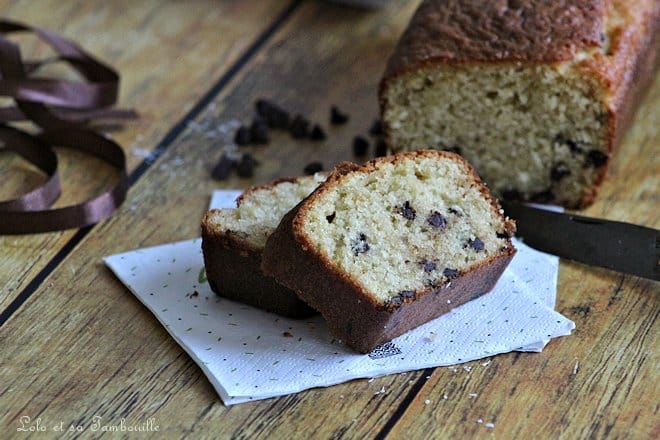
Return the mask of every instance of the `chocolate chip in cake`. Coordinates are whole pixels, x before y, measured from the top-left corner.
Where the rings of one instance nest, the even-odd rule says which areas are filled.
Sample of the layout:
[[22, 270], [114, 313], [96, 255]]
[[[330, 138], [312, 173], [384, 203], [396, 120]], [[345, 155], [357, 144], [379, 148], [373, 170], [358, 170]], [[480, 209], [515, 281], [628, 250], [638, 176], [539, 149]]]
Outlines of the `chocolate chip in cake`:
[[425, 272], [429, 273], [437, 269], [437, 266], [435, 262], [428, 260], [423, 260], [419, 262], [419, 264]]
[[478, 252], [484, 250], [485, 246], [483, 242], [477, 237], [475, 237], [474, 240], [468, 238], [467, 245], [473, 249]]
[[229, 157], [228, 153], [223, 153], [220, 159], [213, 169], [211, 174], [214, 179], [219, 180], [223, 180], [229, 177], [232, 168], [234, 168], [237, 164], [235, 160]]
[[369, 130], [369, 134], [370, 134], [374, 136], [379, 136], [383, 134], [383, 125], [381, 120], [377, 118], [373, 123], [370, 129]]
[[403, 205], [402, 206], [398, 208], [397, 212], [403, 216], [405, 218], [409, 220], [414, 220], [416, 216], [416, 212], [414, 208], [412, 208], [409, 202], [410, 201], [405, 201]]
[[537, 203], [547, 203], [552, 202], [555, 198], [555, 196], [553, 192], [549, 189], [533, 194], [530, 198], [530, 200]]
[[331, 113], [330, 120], [333, 125], [340, 125], [345, 124], [348, 120], [349, 119], [348, 115], [340, 111], [338, 107], [332, 105], [331, 109]]
[[275, 104], [265, 99], [259, 99], [256, 103], [257, 114], [264, 119], [270, 128], [285, 129], [289, 128], [289, 122], [290, 118], [288, 112], [287, 112]]
[[237, 174], [241, 177], [248, 178], [253, 176], [254, 172], [254, 168], [258, 163], [250, 153], [244, 153], [241, 158], [237, 166]]
[[312, 129], [310, 135], [310, 139], [317, 141], [321, 141], [326, 139], [327, 137], [323, 129], [317, 124], [315, 124]]
[[353, 151], [355, 155], [356, 156], [360, 157], [365, 155], [369, 147], [369, 143], [364, 137], [360, 136], [356, 136], [353, 140]]
[[380, 139], [377, 143], [375, 149], [375, 157], [382, 157], [387, 155], [387, 153], [388, 147], [386, 142], [384, 139]]
[[496, 237], [500, 239], [508, 239], [512, 237], [508, 231], [504, 231], [502, 232], [496, 232]]
[[415, 297], [415, 292], [410, 290], [403, 290], [399, 292], [398, 292], [397, 296], [405, 300], [406, 299], [410, 299]]
[[557, 182], [571, 174], [569, 167], [563, 162], [559, 162], [552, 167], [550, 171], [550, 178], [553, 182]]
[[250, 128], [245, 126], [240, 126], [236, 132], [234, 138], [234, 143], [240, 146], [246, 145], [250, 144], [252, 140], [251, 136], [251, 132]]
[[289, 130], [293, 138], [299, 139], [308, 137], [309, 133], [309, 121], [301, 115], [299, 114], [294, 117], [289, 126]]
[[450, 207], [448, 210], [449, 213], [455, 215], [459, 217], [462, 217], [462, 212], [458, 211], [456, 208]]
[[250, 127], [250, 135], [252, 143], [257, 144], [267, 144], [270, 140], [268, 130], [268, 124], [264, 119], [260, 118], [255, 118]]
[[459, 271], [455, 269], [449, 268], [445, 268], [443, 271], [443, 275], [449, 279], [453, 279], [459, 276]]
[[599, 150], [592, 149], [587, 153], [587, 157], [585, 163], [585, 167], [591, 166], [595, 168], [598, 168], [606, 164], [609, 158], [609, 156]]
[[447, 225], [447, 221], [446, 219], [443, 215], [436, 211], [433, 211], [427, 218], [427, 223], [433, 227], [442, 230], [446, 229]]
[[356, 256], [359, 254], [367, 252], [370, 248], [369, 244], [367, 242], [367, 238], [365, 234], [361, 233], [357, 239], [353, 240], [351, 247]]
[[336, 216], [336, 212], [333, 212], [333, 213], [327, 216], [326, 217], [327, 222], [331, 224], [332, 224]]
[[308, 164], [304, 167], [304, 173], [307, 175], [312, 175], [323, 170], [323, 165], [320, 161], [315, 161]]

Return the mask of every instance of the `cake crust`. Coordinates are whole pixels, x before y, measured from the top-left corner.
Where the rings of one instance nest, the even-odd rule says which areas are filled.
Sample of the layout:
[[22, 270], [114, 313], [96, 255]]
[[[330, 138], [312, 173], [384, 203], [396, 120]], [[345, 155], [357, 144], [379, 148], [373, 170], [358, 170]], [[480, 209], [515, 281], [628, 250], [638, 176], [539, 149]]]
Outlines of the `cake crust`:
[[[358, 283], [350, 276], [337, 270], [324, 254], [318, 252], [303, 230], [303, 220], [311, 205], [326, 192], [331, 190], [350, 172], [369, 172], [385, 162], [394, 163], [414, 157], [443, 157], [463, 162], [468, 168], [480, 191], [494, 208], [500, 213], [499, 203], [490, 197], [475, 171], [461, 158], [453, 153], [441, 151], [420, 150], [413, 152], [375, 159], [361, 166], [348, 162], [339, 163], [325, 183], [288, 213], [268, 240], [262, 259], [262, 270], [296, 292], [299, 297], [319, 311], [327, 321], [331, 333], [356, 350], [365, 354], [380, 344], [392, 339], [442, 314], [491, 290], [515, 253], [515, 249], [508, 238], [508, 245], [499, 253], [441, 286], [431, 286], [395, 302], [383, 303], [376, 300]], [[511, 237], [515, 230], [515, 223], [499, 214], [507, 234]]]

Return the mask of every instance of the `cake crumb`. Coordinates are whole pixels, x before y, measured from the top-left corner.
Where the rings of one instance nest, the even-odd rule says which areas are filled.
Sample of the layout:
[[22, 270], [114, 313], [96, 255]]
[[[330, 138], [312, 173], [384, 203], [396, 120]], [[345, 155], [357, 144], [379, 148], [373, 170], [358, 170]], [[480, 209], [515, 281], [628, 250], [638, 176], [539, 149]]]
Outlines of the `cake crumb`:
[[448, 400], [448, 395], [446, 394], [443, 395], [443, 400]]
[[489, 360], [481, 364], [484, 367], [486, 367], [490, 365], [491, 361], [492, 360]]
[[370, 383], [373, 382], [375, 378], [371, 378], [367, 381]]
[[482, 424], [483, 422], [483, 421], [481, 418], [477, 420], [477, 423]]
[[576, 375], [579, 370], [579, 360], [576, 360], [573, 370], [573, 375]]
[[472, 398], [478, 397], [477, 396], [478, 394], [476, 393], [469, 393], [469, 397]]
[[427, 398], [424, 402], [426, 406], [427, 405], [431, 403], [432, 402], [428, 399]]
[[468, 373], [470, 373], [472, 368], [471, 366], [466, 365], [462, 367], [464, 368], [463, 369]]
[[384, 394], [385, 392], [385, 388], [383, 385], [380, 390], [374, 393], [374, 395]]
[[493, 423], [489, 422], [484, 425], [488, 428], [492, 428], [491, 429], [495, 427], [495, 425]]

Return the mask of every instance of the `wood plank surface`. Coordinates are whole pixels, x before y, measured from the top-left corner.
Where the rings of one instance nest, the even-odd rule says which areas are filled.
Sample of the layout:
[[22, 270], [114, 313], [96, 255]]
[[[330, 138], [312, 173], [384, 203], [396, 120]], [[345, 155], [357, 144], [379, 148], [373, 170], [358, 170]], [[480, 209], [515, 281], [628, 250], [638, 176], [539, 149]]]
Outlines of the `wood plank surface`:
[[[4, 17], [53, 30], [79, 43], [93, 55], [116, 68], [121, 75], [119, 107], [138, 109], [141, 119], [128, 123], [125, 128], [112, 134], [126, 152], [129, 170], [134, 170], [157, 145], [174, 124], [180, 120], [253, 42], [288, 6], [288, 2], [256, 1], [195, 2], [192, 6], [184, 2], [138, 1], [40, 1], [0, 1]], [[5, 309], [75, 234], [74, 231], [26, 236], [0, 236], [0, 311]], [[81, 201], [103, 190], [116, 178], [115, 169], [97, 159], [68, 149], [58, 149], [63, 195], [55, 206], [62, 206]], [[29, 169], [24, 162], [0, 153], [0, 175], [4, 176], [0, 190], [0, 199], [13, 198], [33, 188], [45, 178], [34, 169]], [[37, 45], [35, 37], [22, 39], [26, 54], [44, 54], [43, 45]]]
[[[116, 216], [94, 228], [1, 329], [0, 348], [13, 355], [0, 358], [0, 403], [0, 423], [11, 436], [23, 414], [50, 423], [90, 425], [95, 414], [114, 424], [123, 417], [135, 424], [153, 417], [162, 431], [153, 437], [256, 438], [443, 438], [447, 437], [554, 438], [652, 438], [660, 429], [657, 419], [657, 348], [658, 283], [561, 261], [557, 309], [577, 323], [575, 334], [552, 342], [541, 354], [508, 354], [466, 364], [472, 368], [441, 368], [348, 383], [275, 399], [224, 407], [203, 374], [142, 305], [100, 263], [103, 255], [197, 236], [209, 194], [215, 187], [243, 187], [284, 175], [299, 174], [307, 162], [320, 159], [327, 167], [340, 159], [351, 159], [350, 141], [355, 134], [366, 133], [376, 113], [376, 86], [387, 56], [415, 5], [411, 2], [396, 2], [391, 9], [361, 13], [324, 2], [305, 2], [206, 110], [166, 151], [131, 190], [129, 201]], [[620, 153], [599, 201], [587, 213], [659, 227], [657, 204], [658, 155], [657, 124], [660, 119], [660, 82], [656, 81]], [[211, 168], [219, 156], [222, 139], [208, 139], [208, 131], [237, 119], [248, 123], [253, 113], [253, 100], [266, 96], [323, 124], [330, 137], [320, 144], [292, 140], [287, 134], [276, 133], [270, 146], [247, 148], [261, 161], [253, 179], [231, 178], [220, 185], [209, 177]], [[328, 109], [334, 103], [352, 115], [347, 126], [328, 127]], [[374, 395], [384, 386], [386, 393]]]

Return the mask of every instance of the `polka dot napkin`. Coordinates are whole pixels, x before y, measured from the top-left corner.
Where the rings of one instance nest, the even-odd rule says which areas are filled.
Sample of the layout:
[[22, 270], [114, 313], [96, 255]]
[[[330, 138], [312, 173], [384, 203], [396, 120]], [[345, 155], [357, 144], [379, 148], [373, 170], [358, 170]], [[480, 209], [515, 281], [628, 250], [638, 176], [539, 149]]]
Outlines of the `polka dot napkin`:
[[[105, 263], [131, 291], [157, 318], [202, 369], [226, 405], [284, 395], [315, 387], [327, 386], [355, 379], [461, 363], [512, 351], [541, 351], [550, 339], [570, 334], [575, 324], [554, 311], [558, 259], [536, 251], [519, 242], [514, 243], [519, 251], [493, 291], [383, 345], [366, 355], [356, 354], [332, 337], [320, 316], [303, 320], [289, 319], [219, 297], [210, 290], [205, 277], [200, 238], [105, 257]], [[239, 191], [216, 191], [212, 200], [212, 207], [233, 207]]]

